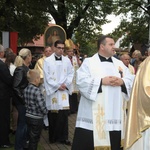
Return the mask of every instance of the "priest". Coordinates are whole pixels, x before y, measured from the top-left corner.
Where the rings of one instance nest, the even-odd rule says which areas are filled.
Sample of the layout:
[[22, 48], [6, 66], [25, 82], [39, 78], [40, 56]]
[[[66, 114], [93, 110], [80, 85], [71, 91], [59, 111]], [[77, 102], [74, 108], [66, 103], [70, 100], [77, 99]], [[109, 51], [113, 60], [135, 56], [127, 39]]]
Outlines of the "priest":
[[124, 150], [149, 150], [150, 148], [150, 107], [149, 109], [150, 103], [150, 56], [146, 58], [140, 65], [135, 78], [131, 95], [130, 100], [129, 107], [127, 124], [126, 133], [125, 137]]
[[45, 58], [50, 56], [53, 52], [52, 48], [50, 46], [46, 46], [44, 49], [43, 56], [42, 58], [38, 59], [38, 61], [37, 61], [35, 66], [34, 69], [38, 70], [40, 73], [40, 78], [41, 82], [40, 80], [41, 84], [43, 84], [43, 66]]
[[49, 126], [49, 139], [50, 143], [59, 142], [63, 144], [70, 145], [71, 145], [71, 143], [68, 139], [68, 120], [69, 100], [69, 96], [72, 92], [72, 81], [74, 73], [74, 70], [72, 65], [69, 59], [68, 58], [63, 56], [64, 50], [65, 45], [63, 41], [59, 40], [57, 40], [54, 44], [54, 52], [51, 56], [46, 58], [44, 62], [44, 84], [46, 92], [46, 105], [48, 110], [49, 110], [48, 114]]
[[115, 54], [115, 43], [113, 39], [109, 36], [102, 35], [98, 40], [98, 53], [91, 57], [85, 59], [80, 67], [77, 71], [77, 84], [81, 94], [81, 97], [78, 112], [74, 137], [73, 141], [72, 150], [116, 150], [121, 150], [121, 135], [124, 123], [123, 114], [123, 101], [124, 99], [128, 100], [130, 93], [133, 79], [130, 73], [128, 68], [119, 60], [112, 56]]

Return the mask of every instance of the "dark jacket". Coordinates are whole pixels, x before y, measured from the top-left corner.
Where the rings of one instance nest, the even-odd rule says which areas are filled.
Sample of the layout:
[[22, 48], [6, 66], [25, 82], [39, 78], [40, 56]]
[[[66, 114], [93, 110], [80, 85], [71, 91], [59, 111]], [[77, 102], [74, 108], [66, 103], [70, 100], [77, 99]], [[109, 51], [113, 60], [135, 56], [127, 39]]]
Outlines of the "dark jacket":
[[24, 89], [27, 87], [28, 83], [27, 77], [27, 73], [29, 69], [27, 66], [23, 65], [24, 66], [20, 66], [15, 69], [13, 79], [13, 83], [14, 97], [14, 101], [15, 105], [25, 104], [24, 95]]
[[7, 96], [11, 96], [12, 86], [12, 77], [9, 70], [7, 65], [1, 60], [0, 61], [0, 98], [5, 98]]

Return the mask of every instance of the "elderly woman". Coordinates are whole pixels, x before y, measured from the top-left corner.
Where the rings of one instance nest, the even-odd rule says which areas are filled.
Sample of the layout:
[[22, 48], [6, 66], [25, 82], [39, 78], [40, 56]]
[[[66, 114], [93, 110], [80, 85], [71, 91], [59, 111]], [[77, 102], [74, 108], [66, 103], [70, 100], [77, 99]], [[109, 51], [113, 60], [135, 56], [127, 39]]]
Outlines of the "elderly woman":
[[31, 51], [28, 49], [24, 48], [20, 50], [19, 54], [16, 58], [15, 62], [14, 64], [18, 67], [15, 70], [14, 74], [13, 87], [15, 98], [14, 102], [15, 102], [16, 107], [18, 111], [18, 123], [16, 132], [15, 145], [15, 150], [23, 150], [24, 146], [26, 142], [26, 136], [27, 128], [25, 116], [26, 111], [24, 98], [23, 95], [24, 90], [28, 84], [27, 75], [27, 71], [28, 73], [30, 62], [31, 64], [32, 56]]

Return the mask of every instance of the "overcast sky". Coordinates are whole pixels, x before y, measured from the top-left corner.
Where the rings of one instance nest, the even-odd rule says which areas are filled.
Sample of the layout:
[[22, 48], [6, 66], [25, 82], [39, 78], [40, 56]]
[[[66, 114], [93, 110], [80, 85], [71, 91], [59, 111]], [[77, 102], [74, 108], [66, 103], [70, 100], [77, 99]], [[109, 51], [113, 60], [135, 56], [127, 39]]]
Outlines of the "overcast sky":
[[113, 15], [109, 15], [107, 18], [112, 22], [106, 24], [102, 26], [102, 34], [108, 34], [112, 32], [120, 23], [120, 18], [118, 15], [117, 17]]

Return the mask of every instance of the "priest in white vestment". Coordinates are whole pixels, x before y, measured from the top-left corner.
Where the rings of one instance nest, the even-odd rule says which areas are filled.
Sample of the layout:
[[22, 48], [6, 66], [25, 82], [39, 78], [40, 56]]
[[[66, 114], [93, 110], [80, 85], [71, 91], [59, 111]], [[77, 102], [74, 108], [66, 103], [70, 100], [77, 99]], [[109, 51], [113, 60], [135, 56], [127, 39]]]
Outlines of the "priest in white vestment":
[[44, 64], [44, 84], [46, 91], [46, 104], [47, 108], [49, 111], [48, 115], [49, 123], [49, 139], [50, 143], [59, 142], [63, 144], [69, 145], [71, 144], [69, 140], [68, 139], [68, 120], [69, 100], [69, 96], [72, 92], [72, 82], [74, 71], [73, 67], [69, 59], [68, 58], [63, 56], [64, 48], [64, 42], [60, 40], [59, 40], [54, 43], [54, 53], [49, 57], [45, 59]]
[[141, 63], [137, 72], [135, 78], [131, 95], [129, 103], [129, 107], [126, 132], [125, 137], [124, 150], [150, 150], [150, 56], [149, 56]]
[[72, 150], [121, 150], [121, 133], [124, 122], [123, 115], [123, 108], [122, 104], [124, 99], [128, 100], [129, 98], [133, 79], [129, 70], [122, 62], [114, 57], [113, 56], [115, 52], [115, 42], [111, 37], [107, 36], [101, 36], [98, 41], [98, 53], [91, 57], [85, 59], [80, 67], [77, 71], [77, 84], [81, 94], [81, 96], [76, 123], [76, 127], [73, 141]]

